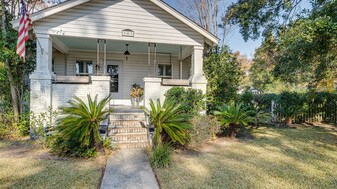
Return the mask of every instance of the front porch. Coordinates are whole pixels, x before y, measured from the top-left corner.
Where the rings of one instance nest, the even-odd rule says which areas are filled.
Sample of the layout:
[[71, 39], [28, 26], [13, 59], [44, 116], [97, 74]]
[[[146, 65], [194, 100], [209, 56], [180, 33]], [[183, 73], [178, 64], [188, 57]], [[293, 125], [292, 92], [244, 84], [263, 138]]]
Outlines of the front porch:
[[[187, 45], [163, 44], [140, 42], [109, 40], [103, 40], [88, 38], [70, 37], [50, 35], [38, 38], [40, 43], [43, 42], [44, 46], [38, 46], [38, 57], [49, 60], [43, 69], [50, 68], [51, 84], [51, 101], [50, 106], [54, 109], [67, 104], [67, 102], [75, 96], [85, 99], [87, 94], [93, 96], [97, 95], [101, 98], [111, 94], [111, 101], [110, 105], [131, 105], [131, 101], [130, 92], [133, 84], [139, 84], [144, 90], [144, 95], [140, 105], [147, 105], [150, 99], [159, 99], [163, 100], [165, 92], [174, 86], [178, 86], [198, 88], [205, 91], [206, 87], [206, 81], [197, 83], [195, 77], [198, 73], [202, 73], [202, 62], [197, 60], [202, 60], [203, 48]], [[39, 60], [36, 71], [31, 75], [32, 85], [32, 96], [34, 93], [34, 80], [40, 80], [41, 75], [37, 74], [39, 70]], [[125, 55], [126, 47], [127, 43], [130, 55]], [[44, 51], [49, 48], [49, 52]]]
[[[81, 1], [70, 0], [51, 8], [32, 14], [31, 18], [34, 23], [34, 31], [37, 43], [36, 70], [30, 75], [31, 87], [30, 109], [37, 115], [46, 112], [48, 108], [57, 109], [75, 96], [85, 99], [87, 94], [98, 95], [99, 99], [111, 94], [111, 105], [131, 105], [130, 97], [131, 85], [138, 84], [144, 88], [145, 92], [142, 104], [146, 106], [151, 98], [156, 99], [162, 99], [166, 91], [175, 85], [200, 89], [206, 93], [206, 80], [203, 74], [203, 53], [204, 47], [212, 47], [218, 43], [218, 38], [182, 15], [161, 1], [157, 0], [151, 0], [145, 1], [141, 0]], [[19, 21], [12, 22], [14, 28], [18, 27]], [[130, 54], [124, 53], [128, 50]]]

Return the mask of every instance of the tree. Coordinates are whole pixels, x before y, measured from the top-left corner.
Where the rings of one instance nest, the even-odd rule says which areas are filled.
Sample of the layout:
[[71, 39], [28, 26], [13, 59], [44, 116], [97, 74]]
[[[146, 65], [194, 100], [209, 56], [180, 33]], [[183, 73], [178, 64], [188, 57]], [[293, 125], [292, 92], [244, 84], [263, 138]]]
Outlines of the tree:
[[[337, 71], [336, 50], [337, 14], [336, 10], [337, 4], [336, 0], [327, 0], [311, 2], [313, 7], [311, 10], [301, 9], [300, 6], [301, 0], [287, 1], [257, 1], [241, 0], [236, 3], [232, 4], [228, 16], [232, 22], [240, 25], [240, 31], [245, 40], [258, 38], [262, 32], [265, 41], [255, 54], [255, 64], [251, 71], [258, 77], [252, 77], [254, 85], [272, 83], [279, 81], [287, 86], [295, 85], [297, 88], [301, 87], [317, 90], [334, 90], [335, 75]], [[295, 12], [298, 15], [294, 16]]]
[[240, 89], [244, 89], [249, 87], [250, 85], [251, 87], [250, 76], [250, 68], [252, 67], [253, 63], [254, 62], [245, 55], [241, 55], [239, 51], [234, 54], [237, 54], [238, 60], [240, 63], [241, 70], [243, 74], [242, 80], [241, 84]]
[[240, 86], [243, 74], [240, 67], [240, 63], [238, 60], [238, 54], [231, 53], [227, 46], [222, 47], [224, 48], [218, 49], [214, 49], [205, 57], [204, 64], [204, 69], [205, 75], [208, 81], [207, 90], [207, 97], [209, 105], [209, 109], [214, 109], [217, 104], [221, 103], [228, 102], [237, 98], [237, 93], [239, 85]]
[[249, 71], [250, 71], [250, 75], [249, 79], [254, 89], [258, 90], [262, 92], [280, 93], [284, 90], [293, 90], [294, 86], [288, 83], [282, 81], [278, 78], [274, 76], [273, 71], [276, 64], [277, 63], [275, 59], [278, 53], [277, 48], [277, 44], [274, 37], [270, 36], [263, 41], [260, 47], [256, 50], [254, 55], [253, 64]]
[[201, 25], [202, 27], [216, 35], [218, 34], [218, 21], [219, 5], [219, 1], [217, 0], [176, 0], [176, 1], [182, 8], [182, 9], [186, 14], [188, 16]]
[[282, 29], [286, 27], [292, 20], [296, 18], [306, 16], [310, 11], [306, 8], [301, 8], [301, 3], [306, 2], [311, 4], [313, 9], [319, 8], [321, 6], [326, 2], [328, 2], [331, 0], [321, 0], [317, 1], [307, 0], [291, 0], [287, 1], [281, 0], [238, 0], [238, 1], [230, 5], [227, 12], [226, 17], [232, 24], [238, 24], [240, 28], [240, 32], [245, 40], [252, 39], [256, 39], [261, 36], [267, 37], [272, 34], [276, 34]]
[[[25, 79], [32, 70], [33, 70], [35, 62], [35, 51], [36, 45], [34, 41], [30, 40], [27, 42], [26, 49], [26, 63], [16, 55], [16, 49], [17, 39], [18, 33], [11, 27], [10, 21], [20, 17], [19, 5], [19, 1], [7, 0], [1, 0], [1, 28], [0, 45], [1, 49], [0, 54], [0, 61], [4, 66], [5, 73], [0, 75], [1, 79], [0, 80], [4, 80], [8, 81], [7, 85], [6, 84], [0, 86], [0, 90], [5, 92], [0, 95], [8, 96], [3, 98], [8, 99], [7, 97], [9, 97], [16, 120], [19, 120], [20, 115], [23, 110], [23, 100], [24, 94], [27, 89], [25, 85], [27, 83]], [[47, 6], [47, 4], [40, 0], [36, 0], [27, 2], [29, 8], [27, 9], [31, 12], [38, 10]], [[9, 86], [9, 90], [6, 90], [6, 86]]]
[[287, 82], [297, 82], [308, 83], [309, 88], [318, 90], [333, 91], [337, 72], [337, 13], [336, 9], [337, 5], [337, 0], [324, 3], [322, 6], [312, 11], [308, 18], [301, 18], [291, 23], [287, 29], [279, 35], [279, 39], [277, 43], [279, 53], [276, 57], [277, 63], [274, 69], [274, 75]]
[[225, 44], [225, 40], [227, 36], [235, 27], [234, 25], [230, 25], [227, 18], [226, 16], [225, 18], [226, 4], [224, 0], [175, 0], [178, 8], [187, 16], [200, 25], [200, 26], [222, 39], [223, 40], [219, 42], [221, 42], [223, 46]]

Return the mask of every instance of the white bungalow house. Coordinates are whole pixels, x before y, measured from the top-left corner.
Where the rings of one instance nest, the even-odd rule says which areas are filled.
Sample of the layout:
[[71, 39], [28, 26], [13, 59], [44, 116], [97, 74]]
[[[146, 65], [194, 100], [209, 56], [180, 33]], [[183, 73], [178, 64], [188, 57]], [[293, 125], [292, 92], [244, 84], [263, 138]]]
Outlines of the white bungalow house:
[[[205, 48], [217, 45], [219, 39], [160, 0], [70, 0], [56, 6], [40, 11], [31, 15], [37, 42], [36, 68], [30, 76], [31, 90], [30, 104], [31, 110], [36, 114], [44, 112], [50, 107], [54, 109], [63, 105], [74, 96], [85, 98], [87, 94], [94, 95], [98, 94], [100, 99], [110, 94], [112, 95], [111, 105], [130, 105], [130, 95], [131, 85], [135, 83], [140, 84], [145, 90], [143, 103], [147, 105], [150, 98], [163, 98], [163, 94], [173, 86], [182, 86], [200, 89], [205, 93], [207, 82], [203, 73], [203, 53]], [[16, 20], [12, 22], [14, 28], [18, 28], [19, 22]]]

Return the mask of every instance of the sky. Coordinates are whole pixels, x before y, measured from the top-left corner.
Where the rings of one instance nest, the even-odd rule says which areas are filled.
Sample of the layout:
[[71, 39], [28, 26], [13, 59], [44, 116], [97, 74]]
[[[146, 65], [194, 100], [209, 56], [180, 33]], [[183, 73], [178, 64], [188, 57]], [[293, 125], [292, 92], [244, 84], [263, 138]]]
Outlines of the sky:
[[[261, 39], [255, 40], [248, 40], [246, 43], [243, 39], [243, 38], [240, 33], [238, 27], [236, 27], [228, 36], [226, 40], [226, 43], [230, 48], [233, 52], [240, 51], [241, 54], [243, 55], [247, 55], [248, 58], [253, 58], [255, 49], [259, 47], [261, 44]], [[176, 0], [165, 0], [165, 2], [169, 4], [176, 9], [179, 10], [179, 8], [175, 1]]]

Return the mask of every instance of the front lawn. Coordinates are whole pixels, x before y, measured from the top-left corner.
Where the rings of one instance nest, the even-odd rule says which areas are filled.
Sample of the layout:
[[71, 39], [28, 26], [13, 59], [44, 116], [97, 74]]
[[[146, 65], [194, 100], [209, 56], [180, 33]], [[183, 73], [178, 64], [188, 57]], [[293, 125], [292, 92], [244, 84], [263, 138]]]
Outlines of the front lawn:
[[0, 188], [23, 188], [27, 189], [32, 188], [53, 188], [57, 189], [62, 188], [97, 188], [99, 185], [102, 173], [102, 169], [104, 166], [104, 158], [98, 158], [93, 160], [77, 159], [61, 158], [54, 156], [52, 156], [45, 150], [37, 148], [28, 141], [21, 141], [17, 142], [9, 141], [0, 141]]
[[173, 161], [171, 167], [164, 169], [155, 169], [159, 181], [162, 188], [260, 188], [278, 188], [282, 189], [293, 188], [337, 188], [337, 128], [333, 126], [320, 127], [312, 126], [296, 125], [297, 129], [285, 128], [271, 128], [261, 127], [253, 132], [254, 139], [250, 140], [230, 140], [223, 138], [209, 144], [197, 152], [187, 151], [176, 151], [173, 156]]

